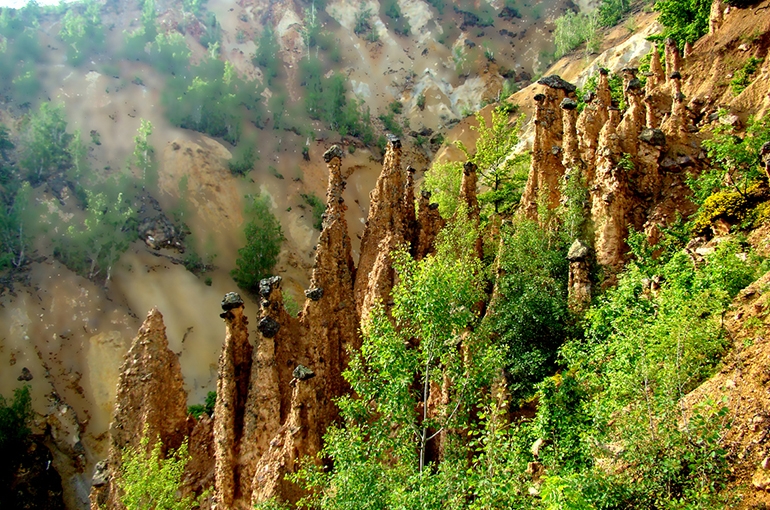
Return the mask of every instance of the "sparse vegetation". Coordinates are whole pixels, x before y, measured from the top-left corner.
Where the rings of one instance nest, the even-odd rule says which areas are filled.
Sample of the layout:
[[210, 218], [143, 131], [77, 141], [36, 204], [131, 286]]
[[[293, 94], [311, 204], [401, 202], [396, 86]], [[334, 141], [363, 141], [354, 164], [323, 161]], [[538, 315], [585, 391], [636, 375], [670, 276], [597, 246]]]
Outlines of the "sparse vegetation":
[[585, 50], [586, 54], [595, 53], [598, 49], [601, 41], [599, 40], [598, 33], [599, 20], [596, 10], [590, 13], [567, 11], [565, 14], [555, 20], [556, 27], [554, 31], [555, 56], [557, 59], [571, 52], [585, 42]]
[[318, 196], [311, 192], [311, 193], [300, 195], [308, 206], [310, 206], [314, 229], [321, 230], [323, 218], [326, 208], [326, 204]]
[[756, 73], [759, 68], [759, 66], [764, 60], [753, 56], [748, 58], [743, 67], [736, 71], [730, 82], [731, 89], [734, 95], [739, 95], [751, 82], [752, 76]]

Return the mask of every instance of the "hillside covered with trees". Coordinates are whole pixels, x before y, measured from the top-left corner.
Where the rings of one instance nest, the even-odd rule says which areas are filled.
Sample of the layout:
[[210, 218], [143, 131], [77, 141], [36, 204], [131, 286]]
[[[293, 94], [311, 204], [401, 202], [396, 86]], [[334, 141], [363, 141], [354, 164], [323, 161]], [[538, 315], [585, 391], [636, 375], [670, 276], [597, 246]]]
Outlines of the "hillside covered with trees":
[[[419, 20], [410, 2], [382, 1], [341, 16], [345, 1], [255, 4], [225, 19], [218, 3], [159, 4], [146, 0], [130, 7], [110, 1], [0, 10], [0, 85], [5, 96], [0, 119], [0, 261], [4, 331], [0, 407], [0, 451], [12, 460], [0, 473], [0, 501], [51, 508], [523, 508], [576, 509], [763, 508], [769, 505], [767, 292], [770, 249], [770, 109], [767, 55], [770, 42], [769, 2], [659, 0], [655, 3], [602, 0], [595, 9], [540, 4], [419, 2], [442, 32]], [[88, 77], [94, 99], [136, 87], [130, 125], [92, 130], [66, 103], [41, 98], [51, 90], [42, 71], [55, 61]], [[377, 89], [385, 100], [368, 97], [350, 62], [352, 47], [374, 61], [396, 41], [429, 33], [437, 39], [398, 47], [440, 53], [444, 78], [422, 71], [405, 73], [406, 86]], [[591, 64], [606, 37], [632, 37], [634, 18], [657, 12], [657, 32], [636, 40], [649, 50], [607, 68]], [[526, 21], [554, 30], [528, 69], [504, 55], [518, 36], [507, 28]], [[582, 63], [585, 70], [567, 81], [546, 71], [546, 64]], [[382, 171], [368, 200], [357, 188], [369, 167]], [[488, 75], [481, 94], [458, 99], [477, 75]], [[56, 476], [29, 469], [31, 458], [51, 462]], [[189, 301], [201, 318], [197, 323], [176, 309]], [[121, 31], [113, 20], [129, 12], [137, 16]], [[79, 97], [65, 84], [59, 98]], [[34, 327], [33, 314], [53, 316]], [[435, 124], [414, 125], [422, 113]]]

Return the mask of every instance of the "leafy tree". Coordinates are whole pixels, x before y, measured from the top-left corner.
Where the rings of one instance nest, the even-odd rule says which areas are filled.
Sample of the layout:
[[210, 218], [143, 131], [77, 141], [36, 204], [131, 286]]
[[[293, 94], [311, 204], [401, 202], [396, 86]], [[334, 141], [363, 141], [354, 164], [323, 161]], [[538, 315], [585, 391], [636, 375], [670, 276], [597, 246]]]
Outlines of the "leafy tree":
[[34, 214], [29, 211], [29, 198], [31, 191], [30, 183], [24, 182], [11, 192], [0, 205], [0, 270], [7, 268], [18, 268], [28, 262], [28, 251], [32, 237], [31, 232], [31, 226]]
[[140, 126], [134, 139], [135, 145], [132, 157], [132, 165], [140, 172], [140, 179], [143, 185], [143, 189], [157, 187], [157, 164], [155, 160], [155, 150], [150, 144], [148, 139], [152, 133], [153, 127], [150, 121], [140, 119]]
[[76, 4], [69, 8], [63, 18], [59, 36], [67, 45], [67, 54], [69, 62], [74, 66], [79, 65], [87, 55], [100, 50], [103, 44], [104, 36], [101, 26], [100, 5], [94, 0], [90, 0], [84, 4], [85, 9], [82, 15], [78, 12], [80, 6]]
[[628, 13], [631, 7], [631, 0], [602, 0], [599, 6], [599, 23], [601, 26], [608, 27], [614, 26], [618, 24], [624, 15]]
[[470, 161], [477, 165], [481, 178], [481, 184], [489, 188], [488, 192], [482, 194], [479, 198], [482, 202], [487, 202], [493, 205], [495, 213], [508, 212], [517, 204], [526, 180], [526, 174], [522, 175], [523, 164], [530, 158], [525, 154], [511, 154], [519, 140], [519, 134], [524, 117], [519, 117], [513, 124], [509, 123], [509, 115], [504, 108], [496, 107], [491, 114], [491, 122], [489, 126], [481, 113], [475, 114], [479, 126], [471, 128], [479, 133], [475, 145], [475, 152], [471, 154], [470, 150], [459, 140], [456, 144]]
[[228, 167], [232, 175], [245, 176], [253, 169], [255, 164], [258, 159], [258, 155], [254, 150], [253, 145], [249, 144], [241, 148], [236, 149], [235, 153], [232, 158], [228, 161]]
[[694, 42], [707, 33], [709, 28], [709, 20], [711, 4], [711, 0], [660, 0], [655, 2], [654, 9], [660, 13], [658, 20], [664, 27], [663, 36], [673, 38], [681, 49], [686, 42]]
[[270, 197], [257, 195], [253, 197], [247, 212], [252, 219], [247, 223], [244, 229], [246, 240], [246, 245], [238, 250], [237, 267], [230, 273], [240, 288], [254, 293], [258, 291], [260, 280], [269, 276], [278, 259], [282, 242], [284, 238], [279, 222], [270, 210]]
[[148, 453], [149, 438], [145, 435], [141, 440], [138, 448], [127, 447], [123, 453], [121, 470], [116, 482], [122, 493], [121, 502], [129, 510], [142, 510], [146, 509], [163, 510], [187, 510], [194, 507], [196, 502], [192, 495], [180, 499], [179, 494], [185, 467], [189, 459], [187, 440], [177, 450], [169, 452], [165, 457], [162, 455], [163, 445], [159, 439]]
[[57, 242], [54, 255], [72, 270], [90, 279], [94, 279], [101, 274], [105, 279], [105, 284], [110, 282], [113, 266], [136, 237], [136, 215], [125, 195], [117, 190], [118, 186], [109, 184], [102, 192], [86, 191], [86, 205], [85, 216], [81, 222], [71, 224]]
[[201, 415], [205, 413], [209, 416], [213, 416], [216, 400], [216, 391], [209, 391], [206, 396], [204, 404], [196, 404], [188, 407], [188, 413], [197, 419], [201, 418]]
[[422, 187], [431, 193], [431, 200], [435, 203], [439, 203], [439, 211], [442, 217], [447, 218], [452, 217], [455, 213], [459, 204], [459, 198], [463, 167], [462, 163], [458, 161], [441, 161], [433, 163], [429, 170], [426, 172]]
[[598, 51], [599, 45], [598, 33], [599, 19], [596, 11], [589, 13], [582, 12], [578, 13], [568, 10], [565, 14], [555, 20], [554, 40], [555, 48], [555, 57], [559, 58], [569, 53], [582, 44], [586, 42], [586, 55]]
[[67, 147], [71, 137], [66, 131], [67, 125], [63, 115], [63, 108], [59, 106], [53, 106], [49, 103], [42, 103], [38, 111], [30, 116], [20, 138], [19, 153], [19, 166], [24, 173], [24, 177], [34, 186], [41, 184], [52, 175], [62, 170], [69, 162]]
[[484, 330], [506, 349], [505, 368], [509, 389], [514, 400], [530, 396], [533, 392], [535, 384], [554, 371], [557, 349], [569, 335], [573, 326], [567, 300], [568, 263], [566, 257], [569, 241], [559, 232], [542, 228], [535, 222], [521, 219], [501, 231], [501, 251], [496, 262], [500, 276], [496, 282], [497, 296], [484, 320]]
[[279, 53], [280, 47], [273, 28], [271, 24], [267, 22], [259, 38], [256, 42], [257, 50], [253, 59], [254, 65], [259, 66], [262, 70], [268, 86], [272, 86], [273, 80], [278, 76], [280, 63]]
[[[338, 402], [343, 419], [342, 426], [331, 428], [327, 434], [323, 454], [333, 461], [327, 472], [307, 467], [295, 479], [317, 491], [304, 503], [319, 508], [457, 508], [464, 498], [466, 486], [453, 469], [462, 463], [431, 466], [427, 448], [441, 432], [452, 436], [453, 427], [463, 423], [479, 384], [484, 384], [490, 375], [484, 369], [466, 361], [465, 351], [471, 357], [482, 356], [482, 349], [474, 349], [465, 329], [476, 322], [475, 305], [483, 295], [480, 277], [481, 266], [472, 249], [478, 231], [463, 215], [454, 226], [443, 231], [436, 254], [415, 262], [403, 249], [392, 254], [400, 281], [393, 291], [392, 321], [382, 305], [377, 306], [362, 327], [364, 339], [361, 351], [355, 354], [345, 375], [355, 395], [341, 397]], [[434, 414], [428, 411], [430, 393], [443, 385], [448, 386], [450, 404], [437, 404]]]
[[25, 385], [13, 391], [13, 399], [9, 402], [0, 394], [0, 454], [5, 460], [0, 467], [0, 482], [3, 486], [0, 490], [0, 495], [5, 495], [6, 489], [11, 487], [12, 470], [16, 467], [16, 462], [23, 454], [26, 444], [25, 440], [30, 433], [29, 425], [33, 416], [29, 386]]
[[[744, 137], [738, 137], [736, 131], [732, 126], [719, 124], [712, 130], [712, 137], [702, 142], [714, 167], [695, 178], [689, 179], [688, 184], [693, 189], [696, 202], [701, 204], [711, 195], [726, 188], [730, 189], [742, 195], [763, 176], [760, 158], [760, 149], [765, 143], [770, 142], [770, 115], [759, 119], [752, 117], [748, 121]], [[728, 113], [723, 110], [719, 112], [723, 116]]]

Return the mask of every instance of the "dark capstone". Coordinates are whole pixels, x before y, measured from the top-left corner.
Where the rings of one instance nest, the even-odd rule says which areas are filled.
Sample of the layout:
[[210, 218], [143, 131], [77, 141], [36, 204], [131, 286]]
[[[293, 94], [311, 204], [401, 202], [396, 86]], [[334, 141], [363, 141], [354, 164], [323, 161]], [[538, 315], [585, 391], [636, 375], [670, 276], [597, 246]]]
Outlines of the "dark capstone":
[[416, 171], [416, 169], [410, 165], [409, 166], [408, 164], [406, 169], [408, 173], [415, 173]]
[[586, 259], [590, 253], [590, 248], [584, 244], [581, 240], [577, 239], [573, 243], [570, 247], [568, 252], [567, 259], [571, 262], [581, 261]]
[[638, 79], [634, 78], [629, 83], [627, 87], [627, 91], [632, 90], [640, 90], [644, 87], [643, 86], [642, 82]]
[[578, 105], [576, 101], [572, 99], [568, 98], [564, 98], [561, 103], [560, 105], [562, 109], [567, 110], [572, 110], [576, 109]]
[[665, 135], [662, 130], [656, 129], [644, 128], [638, 138], [642, 141], [651, 145], [661, 147], [666, 144], [666, 139]]
[[230, 292], [226, 294], [222, 300], [221, 306], [224, 311], [228, 311], [235, 308], [241, 307], [245, 304], [242, 299], [238, 293], [234, 292]]
[[323, 155], [324, 161], [328, 164], [333, 158], [337, 158], [341, 159], [343, 155], [343, 152], [340, 146], [335, 144], [330, 147]]
[[428, 190], [421, 190], [421, 197], [426, 200], [429, 200], [431, 197], [432, 193]]
[[472, 162], [469, 161], [465, 163], [463, 167], [464, 173], [466, 176], [476, 172], [477, 170], [477, 166]]
[[609, 75], [610, 71], [608, 69], [604, 68], [599, 68], [598, 71], [600, 74], [605, 76]]
[[583, 100], [585, 103], [589, 103], [592, 102], [595, 98], [596, 96], [594, 92], [588, 92], [583, 96]]
[[437, 203], [430, 203], [428, 206], [429, 210], [436, 210], [439, 208], [439, 204]]
[[311, 369], [300, 364], [293, 370], [292, 374], [295, 379], [300, 380], [307, 380], [312, 378], [316, 375]]
[[554, 145], [553, 147], [552, 145], [551, 152], [553, 156], [558, 155], [562, 150], [562, 148], [558, 146]]
[[676, 71], [675, 71], [670, 75], [670, 79], [681, 79], [682, 77], [680, 72]]
[[760, 149], [760, 155], [763, 156], [770, 154], [770, 140], [769, 142], [765, 142]]
[[305, 296], [313, 301], [318, 301], [323, 295], [323, 288], [317, 287], [306, 290], [305, 291]]
[[20, 381], [29, 381], [33, 379], [33, 377], [30, 371], [27, 367], [23, 367], [20, 376], [18, 376], [17, 380]]
[[572, 93], [576, 91], [576, 86], [564, 80], [558, 75], [551, 75], [542, 78], [536, 82], [539, 84], [544, 85], [552, 88], [564, 90], [568, 93]]
[[92, 486], [97, 487], [101, 487], [107, 484], [109, 479], [108, 465], [106, 460], [103, 460], [96, 463], [92, 479]]
[[257, 328], [263, 336], [267, 338], [271, 338], [275, 336], [278, 332], [280, 328], [280, 324], [273, 319], [269, 317], [263, 317], [259, 322]]
[[545, 97], [545, 95], [540, 93], [534, 96], [534, 100], [537, 102], [541, 102], [544, 101]]
[[389, 132], [386, 136], [387, 139], [389, 144], [394, 148], [401, 148], [401, 142], [399, 138], [395, 135]]
[[623, 73], [629, 73], [635, 76], [638, 71], [638, 68], [632, 67], [624, 67], [626, 68], [622, 68], [621, 71]]
[[282, 278], [279, 276], [274, 276], [260, 280], [259, 285], [259, 292], [262, 297], [268, 298], [274, 288], [279, 288]]

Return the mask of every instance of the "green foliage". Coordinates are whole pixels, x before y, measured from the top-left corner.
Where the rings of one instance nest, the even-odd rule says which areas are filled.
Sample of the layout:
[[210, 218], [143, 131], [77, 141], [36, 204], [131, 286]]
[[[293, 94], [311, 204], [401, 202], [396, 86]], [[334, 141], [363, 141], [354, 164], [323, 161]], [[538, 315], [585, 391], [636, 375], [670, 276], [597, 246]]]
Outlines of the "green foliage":
[[246, 238], [246, 245], [238, 251], [238, 257], [236, 261], [236, 269], [232, 270], [231, 275], [240, 288], [255, 294], [258, 292], [260, 280], [269, 276], [278, 259], [282, 242], [284, 238], [279, 221], [271, 212], [269, 196], [253, 196], [247, 212], [251, 218], [244, 228], [244, 234]]
[[439, 204], [439, 212], [443, 218], [451, 218], [455, 213], [459, 204], [459, 196], [462, 177], [463, 167], [462, 163], [458, 161], [438, 161], [433, 163], [429, 170], [425, 173], [425, 177], [421, 187], [431, 193], [431, 201]]
[[94, 0], [89, 0], [81, 4], [70, 4], [62, 20], [59, 36], [67, 45], [67, 54], [68, 60], [74, 67], [82, 63], [85, 57], [102, 49], [104, 40], [104, 34], [101, 26], [100, 5]]
[[399, 137], [403, 136], [403, 129], [396, 119], [394, 114], [392, 111], [385, 114], [378, 115], [379, 120], [383, 123], [383, 127], [385, 131], [389, 132]]
[[172, 124], [223, 138], [234, 146], [239, 142], [243, 123], [249, 121], [259, 126], [264, 116], [264, 107], [261, 101], [260, 91], [254, 81], [248, 81], [240, 77], [231, 63], [222, 61], [211, 54], [183, 76], [178, 75], [170, 78], [162, 94], [162, 98], [168, 119]]
[[[614, 73], [610, 73], [608, 79], [608, 83], [610, 90], [611, 102], [623, 111], [626, 107], [623, 89], [623, 77]], [[597, 72], [588, 77], [582, 88], [577, 90], [578, 106], [579, 111], [582, 111], [585, 106], [583, 98], [586, 93], [592, 92], [596, 92], [598, 85], [599, 73]]]
[[631, 0], [602, 0], [599, 6], [599, 24], [604, 27], [611, 27], [616, 25], [622, 20], [623, 16], [629, 12], [631, 7]]
[[654, 9], [659, 12], [658, 21], [664, 26], [663, 37], [672, 37], [681, 49], [686, 42], [694, 42], [708, 32], [711, 4], [711, 0], [657, 0], [654, 5]]
[[279, 56], [280, 47], [272, 26], [269, 22], [265, 26], [258, 40], [255, 42], [257, 46], [257, 51], [253, 59], [254, 64], [262, 69], [267, 85], [271, 86], [273, 81], [279, 74], [281, 62]]
[[354, 33], [370, 42], [378, 42], [379, 36], [377, 32], [371, 24], [371, 18], [373, 14], [370, 9], [361, 4], [361, 8], [356, 14], [355, 20]]
[[444, 13], [444, 10], [446, 5], [445, 0], [427, 0], [427, 2], [437, 10], [440, 15]]
[[199, 419], [205, 412], [209, 417], [213, 416], [216, 403], [216, 391], [209, 391], [205, 399], [204, 404], [196, 404], [188, 407], [188, 414], [192, 415], [194, 418]]
[[471, 127], [478, 133], [474, 154], [459, 141], [455, 144], [464, 152], [469, 161], [477, 165], [482, 184], [490, 190], [478, 196], [481, 203], [488, 203], [492, 205], [495, 213], [511, 213], [518, 204], [526, 181], [529, 158], [528, 154], [513, 154], [512, 151], [519, 142], [519, 133], [524, 120], [523, 115], [511, 123], [506, 109], [498, 107], [492, 111], [490, 126], [480, 112], [475, 115], [479, 126]]
[[[770, 140], [770, 116], [766, 116], [761, 119], [749, 118], [743, 139], [737, 136], [734, 128], [728, 125], [718, 124], [712, 131], [712, 138], [703, 142], [713, 167], [699, 176], [689, 178], [688, 184], [693, 191], [695, 203], [704, 204], [708, 197], [713, 194], [727, 189], [744, 197], [748, 195], [748, 190], [758, 182], [763, 176], [759, 155], [761, 147]], [[721, 115], [727, 115], [727, 111], [721, 110]]]
[[194, 507], [196, 502], [192, 495], [181, 499], [178, 494], [181, 487], [185, 467], [189, 459], [187, 440], [175, 451], [171, 451], [166, 455], [162, 455], [163, 445], [159, 439], [148, 452], [149, 438], [145, 435], [141, 440], [138, 448], [127, 447], [123, 452], [121, 469], [116, 481], [118, 487], [122, 493], [120, 500], [128, 510], [142, 510], [146, 509], [163, 510], [187, 510]]
[[417, 98], [416, 104], [418, 108], [422, 111], [424, 109], [426, 102], [426, 97], [424, 93], [420, 93]]
[[33, 414], [31, 403], [30, 389], [27, 384], [13, 391], [13, 398], [11, 402], [6, 401], [6, 399], [0, 394], [0, 452], [5, 459], [9, 459], [19, 452], [24, 440], [30, 432], [29, 425]]
[[259, 158], [252, 144], [238, 147], [234, 152], [233, 157], [228, 162], [228, 168], [233, 175], [242, 176], [246, 176], [253, 169], [256, 162]]
[[94, 279], [101, 274], [104, 278], [105, 283], [109, 282], [113, 266], [136, 238], [136, 213], [125, 195], [120, 191], [117, 183], [109, 182], [100, 193], [85, 189], [86, 201], [85, 215], [81, 221], [72, 221], [55, 242], [54, 256], [70, 269], [90, 279]]
[[410, 32], [411, 28], [405, 16], [403, 16], [397, 0], [385, 0], [380, 4], [383, 15], [391, 20], [390, 23], [395, 33], [402, 36], [408, 36]]
[[565, 14], [555, 20], [554, 40], [555, 48], [555, 56], [557, 59], [571, 52], [583, 43], [586, 43], [585, 53], [588, 54], [598, 51], [600, 43], [598, 32], [599, 22], [599, 18], [597, 12], [586, 13], [582, 12], [578, 13], [568, 10]]
[[318, 230], [322, 230], [322, 224], [323, 218], [326, 208], [326, 203], [319, 198], [312, 192], [308, 194], [299, 194], [310, 207], [313, 220], [313, 226]]
[[33, 101], [40, 89], [37, 70], [35, 64], [42, 61], [44, 55], [39, 43], [37, 33], [38, 17], [33, 11], [31, 4], [22, 9], [3, 8], [0, 14], [0, 87], [11, 90], [18, 105]]
[[32, 227], [35, 221], [34, 211], [30, 211], [29, 199], [31, 192], [31, 188], [28, 182], [20, 183], [14, 180], [4, 190], [4, 195], [0, 204], [0, 270], [8, 268], [19, 268], [29, 261], [28, 253], [32, 237]]
[[[354, 393], [338, 400], [342, 418], [341, 426], [331, 426], [326, 436], [323, 455], [332, 461], [330, 469], [321, 471], [308, 464], [294, 479], [315, 491], [302, 503], [315, 508], [456, 508], [463, 499], [464, 486], [450, 462], [434, 470], [426, 462], [426, 449], [439, 430], [446, 430], [449, 435], [463, 422], [478, 387], [489, 380], [490, 374], [466, 361], [459, 346], [463, 332], [476, 321], [475, 303], [482, 297], [481, 262], [472, 255], [477, 230], [462, 214], [458, 222], [442, 232], [436, 253], [416, 262], [402, 249], [392, 254], [400, 281], [393, 291], [392, 323], [382, 305], [376, 306], [362, 328], [364, 340], [360, 352], [356, 353], [344, 374]], [[429, 415], [427, 406], [431, 385], [442, 385], [444, 374], [451, 380], [450, 403], [440, 405], [440, 412]], [[483, 349], [471, 351], [481, 358]]]
[[742, 68], [735, 72], [734, 76], [730, 82], [731, 89], [734, 95], [738, 95], [751, 83], [751, 79], [758, 69], [760, 64], [763, 62], [763, 59], [752, 56], [747, 60]]
[[510, 391], [514, 399], [527, 397], [533, 392], [535, 384], [554, 370], [557, 349], [571, 331], [572, 321], [567, 305], [568, 263], [566, 259], [569, 239], [557, 232], [543, 229], [534, 222], [519, 219], [501, 232], [503, 248], [497, 261], [502, 276], [496, 282], [498, 295], [484, 320], [484, 330], [506, 349], [505, 368]]
[[67, 152], [67, 146], [71, 137], [66, 131], [67, 125], [63, 115], [63, 106], [53, 106], [49, 103], [42, 103], [38, 111], [30, 116], [21, 134], [19, 148], [19, 165], [24, 177], [34, 186], [40, 184], [56, 173], [62, 170], [65, 165], [69, 163], [69, 156]]
[[312, 56], [301, 61], [299, 67], [300, 83], [305, 89], [305, 104], [307, 112], [312, 119], [324, 121], [332, 129], [344, 136], [348, 135], [357, 137], [368, 146], [374, 141], [374, 137], [369, 110], [361, 100], [347, 100], [347, 84], [345, 76], [340, 73], [334, 73], [327, 78], [323, 76], [324, 72], [323, 62], [316, 57]]
[[157, 164], [155, 160], [155, 152], [148, 139], [152, 133], [153, 127], [150, 122], [140, 118], [140, 126], [134, 139], [135, 147], [132, 156], [131, 164], [138, 170], [140, 181], [144, 189], [153, 189], [157, 187], [158, 176], [157, 171]]

